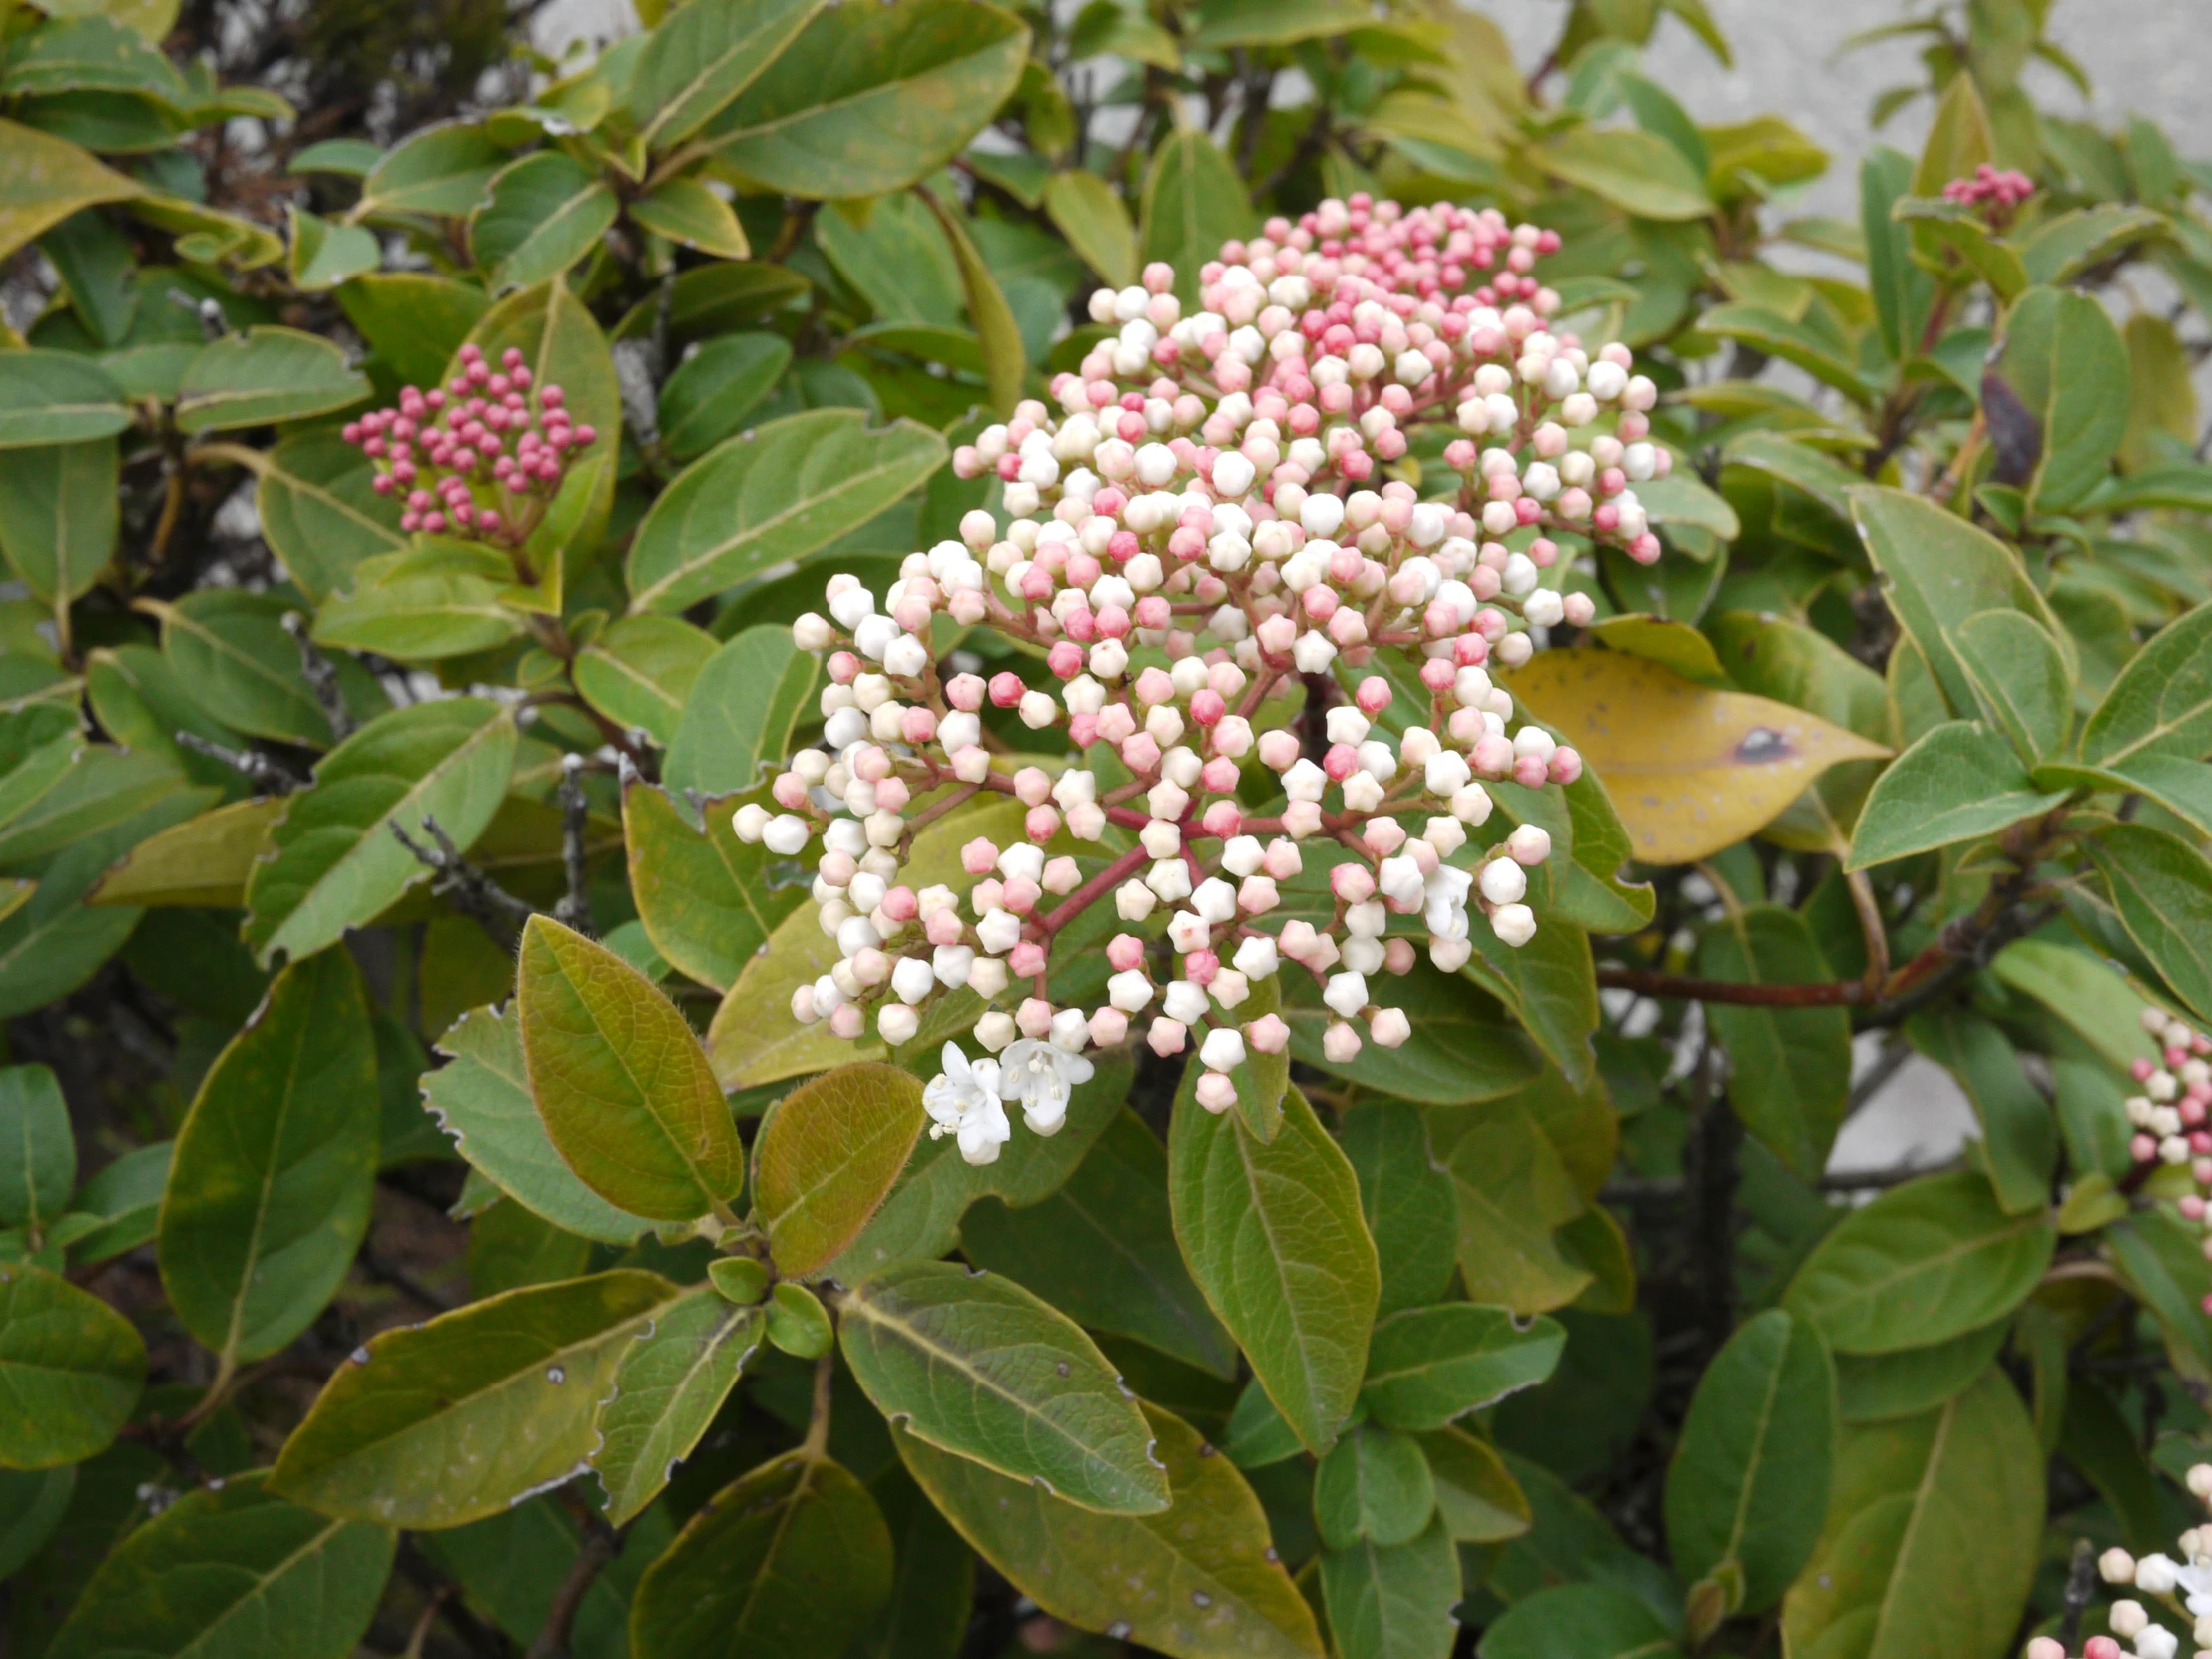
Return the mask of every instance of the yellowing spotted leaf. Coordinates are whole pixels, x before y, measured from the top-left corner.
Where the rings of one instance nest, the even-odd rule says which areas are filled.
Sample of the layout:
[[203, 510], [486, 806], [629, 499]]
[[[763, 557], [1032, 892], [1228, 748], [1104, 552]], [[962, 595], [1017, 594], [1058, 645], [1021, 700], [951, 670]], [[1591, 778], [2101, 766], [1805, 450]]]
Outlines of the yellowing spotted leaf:
[[1822, 771], [1840, 761], [1885, 757], [1890, 750], [1802, 710], [1769, 699], [1700, 686], [1653, 662], [1610, 650], [1580, 649], [1544, 652], [1504, 681], [1525, 712], [1555, 729], [1603, 780], [1643, 863], [1680, 864], [1703, 858], [1756, 832], [1781, 814]]

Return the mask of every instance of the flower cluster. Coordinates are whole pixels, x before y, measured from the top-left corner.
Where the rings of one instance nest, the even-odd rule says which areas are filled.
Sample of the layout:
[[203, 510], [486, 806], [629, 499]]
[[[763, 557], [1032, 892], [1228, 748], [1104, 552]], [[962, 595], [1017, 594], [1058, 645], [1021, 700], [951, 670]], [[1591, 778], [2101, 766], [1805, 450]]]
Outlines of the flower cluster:
[[2000, 222], [2034, 193], [2035, 185], [2030, 177], [2015, 170], [1999, 170], [1983, 162], [1972, 176], [1952, 180], [1943, 187], [1942, 195], [1945, 200], [1970, 207], [1988, 207], [1992, 220]]
[[[793, 998], [793, 1016], [849, 1039], [913, 1040], [936, 999], [963, 990], [995, 1004], [1020, 980], [1029, 994], [975, 1023], [982, 1061], [949, 1044], [924, 1102], [973, 1163], [996, 1157], [1014, 1100], [1037, 1133], [1056, 1131], [1088, 1050], [1140, 1037], [1162, 1057], [1196, 1050], [1200, 1105], [1226, 1111], [1250, 1052], [1280, 1053], [1290, 1037], [1269, 982], [1291, 963], [1316, 980], [1331, 1061], [1407, 1040], [1411, 1023], [1383, 985], [1426, 955], [1447, 973], [1469, 960], [1474, 918], [1514, 948], [1535, 934], [1529, 872], [1551, 857], [1550, 835], [1533, 822], [1485, 831], [1501, 780], [1530, 790], [1575, 782], [1581, 758], [1516, 711], [1490, 670], [1525, 663], [1544, 629], [1592, 620], [1589, 598], [1562, 590], [1572, 547], [1605, 544], [1646, 562], [1660, 551], [1632, 485], [1668, 472], [1646, 417], [1658, 394], [1617, 344], [1593, 352], [1547, 323], [1559, 301], [1533, 272], [1557, 237], [1486, 211], [1373, 204], [1356, 196], [1229, 246], [1201, 272], [1199, 308], [1185, 313], [1167, 266], [1149, 266], [1139, 286], [1095, 293], [1090, 313], [1112, 329], [1070, 373], [954, 456], [961, 476], [997, 475], [1007, 520], [972, 510], [953, 539], [909, 556], [884, 594], [840, 574], [793, 631], [800, 648], [828, 653], [821, 736], [736, 821], [737, 834], [790, 858], [816, 845], [814, 895], [838, 960]], [[969, 837], [958, 852], [969, 889], [901, 880], [917, 831], [986, 791], [1021, 803], [1019, 838]], [[1055, 1005], [1047, 981], [1056, 939], [1091, 906], [1110, 902], [1123, 929], [1106, 942], [1103, 1005]], [[1038, 666], [986, 675], [939, 662], [931, 641], [945, 628], [986, 628]], [[1404, 477], [1374, 485], [1418, 443], [1428, 500]], [[1003, 765], [1011, 734], [1037, 763]]]
[[[2190, 1631], [2195, 1659], [2212, 1652], [2212, 1525], [2183, 1532], [2178, 1540], [2179, 1560], [2157, 1553], [2137, 1559], [2121, 1548], [2108, 1549], [2098, 1560], [2100, 1573], [2106, 1583], [2134, 1588]], [[2121, 1641], [2130, 1642], [2136, 1659], [2176, 1659], [2181, 1640], [2139, 1601], [2131, 1598], [2114, 1601], [2106, 1617], [2111, 1634], [2092, 1638], [2083, 1645], [2082, 1659], [2125, 1659]], [[2212, 1464], [2196, 1464], [2186, 1472], [2186, 1488], [2199, 1500], [2212, 1505]], [[2068, 1659], [2064, 1645], [2051, 1637], [2037, 1637], [2026, 1644], [2025, 1659]]]
[[[460, 370], [443, 389], [402, 388], [397, 406], [374, 411], [343, 427], [342, 436], [381, 465], [372, 487], [380, 494], [401, 496], [401, 529], [516, 545], [525, 538], [559, 488], [571, 457], [595, 441], [594, 427], [571, 422], [561, 385], [550, 383], [538, 388], [534, 412], [529, 394], [534, 378], [520, 349], [508, 347], [495, 370], [472, 343], [459, 352]], [[504, 506], [481, 504], [479, 493], [488, 483]]]
[[[2177, 1208], [2186, 1219], [2206, 1226], [2205, 1252], [2212, 1256], [2212, 1040], [2156, 1006], [2143, 1009], [2142, 1027], [2161, 1047], [2160, 1060], [2138, 1059], [2131, 1072], [2143, 1091], [2124, 1103], [2135, 1132], [2130, 1143], [2131, 1156], [2146, 1176], [2157, 1165], [2187, 1167], [2196, 1189], [2180, 1197]], [[2212, 1297], [2206, 1297], [2206, 1312], [2212, 1313]]]

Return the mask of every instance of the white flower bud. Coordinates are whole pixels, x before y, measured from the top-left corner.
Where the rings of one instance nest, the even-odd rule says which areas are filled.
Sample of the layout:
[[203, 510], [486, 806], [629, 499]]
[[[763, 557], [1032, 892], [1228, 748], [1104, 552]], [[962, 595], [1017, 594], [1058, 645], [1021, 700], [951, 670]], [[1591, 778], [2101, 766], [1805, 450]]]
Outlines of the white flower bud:
[[1229, 1027], [1219, 1027], [1209, 1032], [1200, 1048], [1198, 1057], [1203, 1065], [1213, 1071], [1228, 1072], [1244, 1062], [1246, 1055], [1244, 1040], [1240, 1032]]
[[1527, 876], [1521, 865], [1509, 858], [1491, 860], [1482, 866], [1478, 883], [1485, 899], [1495, 905], [1514, 905], [1524, 898], [1527, 890]]
[[1527, 943], [1536, 933], [1536, 921], [1532, 911], [1525, 904], [1509, 903], [1498, 908], [1491, 917], [1492, 929], [1496, 936], [1509, 947], [1518, 948]]

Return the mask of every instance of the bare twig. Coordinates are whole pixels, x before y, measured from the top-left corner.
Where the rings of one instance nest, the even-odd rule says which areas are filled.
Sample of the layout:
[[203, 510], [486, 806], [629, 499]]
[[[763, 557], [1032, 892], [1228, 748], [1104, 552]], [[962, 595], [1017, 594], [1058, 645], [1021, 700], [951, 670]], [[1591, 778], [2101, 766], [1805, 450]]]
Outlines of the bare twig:
[[555, 1594], [544, 1623], [527, 1650], [526, 1659], [570, 1659], [573, 1625], [584, 1600], [602, 1570], [620, 1553], [624, 1540], [621, 1531], [608, 1525], [604, 1519], [587, 1511], [584, 1516], [585, 1536], [577, 1556]]
[[588, 936], [592, 932], [588, 891], [587, 847], [588, 802], [581, 780], [584, 758], [572, 753], [563, 756], [563, 777], [558, 791], [563, 813], [563, 851], [567, 890], [554, 908], [554, 918]]
[[333, 743], [341, 743], [355, 730], [355, 724], [341, 692], [333, 665], [312, 642], [309, 621], [301, 612], [287, 611], [282, 619], [282, 627], [293, 640], [300, 654], [302, 675], [331, 730]]
[[2075, 1542], [2063, 1599], [2063, 1611], [2059, 1638], [2069, 1652], [2077, 1645], [2084, 1613], [2092, 1598], [2094, 1588], [2096, 1551], [2091, 1539], [2081, 1538]]
[[484, 872], [465, 861], [458, 848], [434, 817], [425, 817], [419, 826], [435, 844], [427, 847], [412, 838], [395, 819], [387, 822], [392, 834], [409, 853], [435, 873], [431, 891], [477, 922], [504, 949], [513, 950], [516, 930], [535, 912], [532, 906], [504, 890]]
[[1855, 1114], [1880, 1092], [1911, 1057], [1914, 1051], [1902, 1038], [1893, 1035], [1863, 1078], [1852, 1087], [1845, 1112], [1846, 1119]]
[[395, 1566], [425, 1597], [443, 1597], [437, 1606], [442, 1617], [464, 1648], [477, 1659], [508, 1659], [515, 1650], [504, 1633], [480, 1620], [468, 1607], [454, 1582], [431, 1562], [410, 1535], [401, 1533]]
[[241, 773], [263, 794], [285, 795], [299, 788], [305, 783], [279, 761], [254, 750], [233, 750], [189, 731], [179, 730], [173, 735], [180, 747], [215, 759]]

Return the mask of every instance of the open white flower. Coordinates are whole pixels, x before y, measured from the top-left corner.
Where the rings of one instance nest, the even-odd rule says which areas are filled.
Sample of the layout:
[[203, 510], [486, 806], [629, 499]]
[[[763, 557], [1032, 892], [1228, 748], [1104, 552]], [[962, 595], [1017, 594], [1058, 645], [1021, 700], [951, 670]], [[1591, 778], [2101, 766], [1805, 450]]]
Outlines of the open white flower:
[[948, 1042], [940, 1053], [943, 1070], [924, 1087], [923, 1106], [933, 1121], [932, 1139], [955, 1134], [963, 1159], [978, 1166], [994, 1162], [1002, 1145], [1011, 1138], [1010, 1122], [1001, 1103], [1002, 1069], [999, 1061], [985, 1057], [971, 1063], [956, 1044]]
[[1473, 885], [1473, 878], [1469, 871], [1441, 862], [1434, 872], [1427, 877], [1424, 888], [1424, 921], [1433, 939], [1460, 940], [1467, 937], [1468, 925], [1465, 908]]
[[1095, 1069], [1092, 1061], [1039, 1039], [1026, 1039], [1010, 1044], [1001, 1058], [997, 1088], [1002, 1099], [1021, 1102], [1025, 1125], [1040, 1135], [1053, 1136], [1063, 1125], [1072, 1087], [1090, 1081]]

